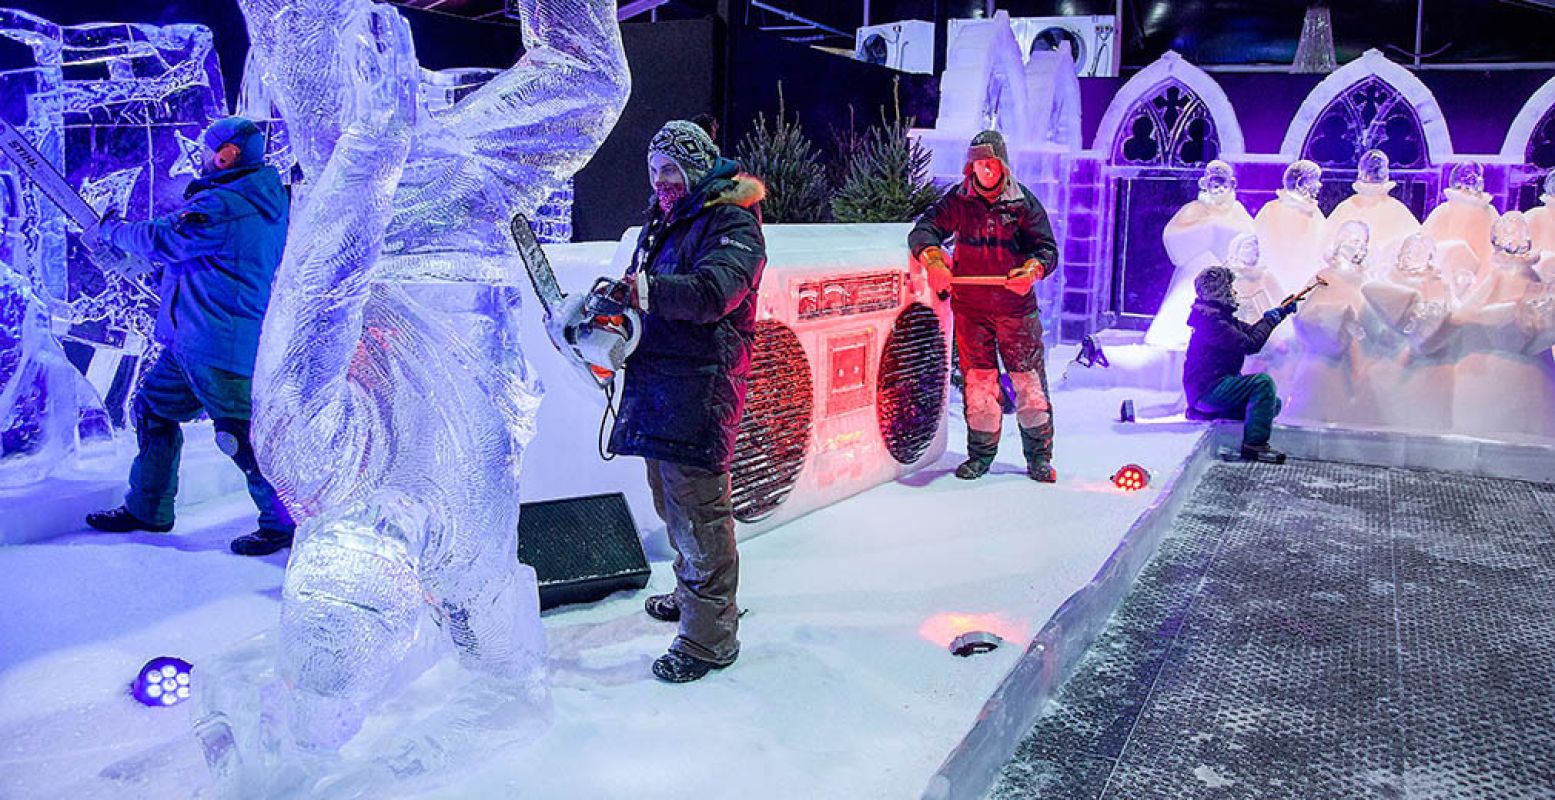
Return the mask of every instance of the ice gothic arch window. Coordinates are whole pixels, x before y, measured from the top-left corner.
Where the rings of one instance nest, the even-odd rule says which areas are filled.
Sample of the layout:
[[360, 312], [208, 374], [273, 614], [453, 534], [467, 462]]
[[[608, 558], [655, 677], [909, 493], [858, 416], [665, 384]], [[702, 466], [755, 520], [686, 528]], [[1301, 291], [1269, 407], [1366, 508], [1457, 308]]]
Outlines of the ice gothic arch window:
[[1400, 91], [1378, 76], [1369, 76], [1345, 89], [1320, 112], [1308, 133], [1300, 155], [1327, 168], [1353, 170], [1361, 154], [1370, 149], [1379, 149], [1386, 153], [1393, 169], [1421, 169], [1429, 166], [1427, 142], [1423, 127], [1414, 107]]
[[1152, 167], [1195, 167], [1219, 157], [1221, 148], [1216, 122], [1202, 98], [1185, 84], [1173, 79], [1164, 82], [1134, 104], [1130, 109], [1112, 155], [1113, 164], [1123, 166]]

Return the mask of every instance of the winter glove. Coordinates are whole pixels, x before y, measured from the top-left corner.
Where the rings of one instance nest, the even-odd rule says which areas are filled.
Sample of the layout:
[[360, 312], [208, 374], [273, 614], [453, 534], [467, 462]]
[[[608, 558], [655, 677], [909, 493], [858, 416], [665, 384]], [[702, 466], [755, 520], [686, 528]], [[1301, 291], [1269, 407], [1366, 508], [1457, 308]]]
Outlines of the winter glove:
[[98, 223], [89, 227], [82, 232], [80, 239], [83, 246], [90, 251], [99, 251], [111, 246], [110, 232], [123, 224], [118, 218], [116, 209], [109, 209]]
[[1294, 304], [1272, 308], [1263, 313], [1264, 318], [1271, 320], [1274, 324], [1278, 325], [1285, 317], [1294, 312]]
[[1004, 287], [1018, 295], [1025, 295], [1029, 293], [1037, 280], [1041, 279], [1045, 273], [1044, 266], [1035, 258], [1028, 260], [1021, 266], [1009, 272], [1004, 283]]
[[920, 251], [919, 258], [926, 268], [930, 287], [934, 294], [944, 296], [949, 292], [952, 281], [952, 273], [942, 250], [938, 247], [930, 246]]
[[646, 313], [649, 311], [649, 277], [646, 271], [639, 271], [630, 282], [631, 290], [630, 305]]

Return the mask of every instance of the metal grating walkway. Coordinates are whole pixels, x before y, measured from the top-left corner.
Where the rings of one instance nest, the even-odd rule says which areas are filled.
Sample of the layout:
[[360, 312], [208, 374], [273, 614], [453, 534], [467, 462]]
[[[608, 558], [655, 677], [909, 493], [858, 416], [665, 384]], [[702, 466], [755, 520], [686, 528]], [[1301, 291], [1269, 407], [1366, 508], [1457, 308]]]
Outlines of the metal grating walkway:
[[1161, 547], [1070, 679], [1026, 736], [989, 796], [998, 800], [1021, 798], [1555, 798], [1555, 485], [1294, 460], [1286, 465], [1217, 464], [1210, 468]]

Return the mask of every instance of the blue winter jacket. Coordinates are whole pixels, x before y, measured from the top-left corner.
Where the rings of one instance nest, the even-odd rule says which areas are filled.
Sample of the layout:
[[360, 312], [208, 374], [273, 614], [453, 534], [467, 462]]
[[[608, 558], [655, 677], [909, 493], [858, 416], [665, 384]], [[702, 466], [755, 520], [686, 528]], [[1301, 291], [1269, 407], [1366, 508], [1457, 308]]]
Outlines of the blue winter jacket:
[[161, 303], [156, 331], [157, 339], [184, 363], [198, 363], [245, 376], [253, 375], [262, 321], [269, 302], [272, 281], [281, 260], [288, 226], [289, 196], [275, 169], [268, 166], [229, 169], [191, 182], [186, 194], [187, 202], [175, 212], [153, 220], [103, 225], [103, 239], [122, 250], [165, 265], [160, 291]]

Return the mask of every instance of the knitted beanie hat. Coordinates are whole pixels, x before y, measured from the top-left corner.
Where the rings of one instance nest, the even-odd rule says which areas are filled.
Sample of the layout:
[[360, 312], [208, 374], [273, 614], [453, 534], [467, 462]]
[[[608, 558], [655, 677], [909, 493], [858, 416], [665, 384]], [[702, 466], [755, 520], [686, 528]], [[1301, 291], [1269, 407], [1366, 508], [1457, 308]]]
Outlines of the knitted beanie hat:
[[684, 120], [670, 120], [656, 133], [649, 144], [649, 154], [657, 153], [669, 157], [681, 167], [685, 174], [688, 188], [696, 185], [711, 171], [720, 154], [718, 147], [701, 127], [692, 122]]

